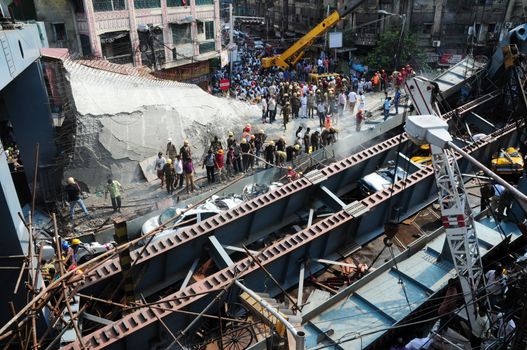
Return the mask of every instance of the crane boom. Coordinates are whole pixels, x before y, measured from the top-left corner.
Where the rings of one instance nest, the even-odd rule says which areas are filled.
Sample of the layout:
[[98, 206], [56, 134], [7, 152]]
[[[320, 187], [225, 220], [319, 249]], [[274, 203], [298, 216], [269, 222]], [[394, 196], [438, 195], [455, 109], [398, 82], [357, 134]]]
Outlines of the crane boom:
[[479, 288], [485, 285], [481, 258], [472, 210], [469, 205], [468, 198], [464, 185], [463, 177], [456, 160], [456, 155], [451, 147], [452, 138], [448, 131], [448, 126], [447, 122], [434, 115], [409, 116], [405, 129], [414, 143], [423, 144], [428, 142], [431, 146], [433, 167], [438, 191], [442, 223], [446, 233], [446, 237], [454, 265], [460, 280], [469, 322], [473, 327], [477, 316], [476, 307]]
[[336, 10], [327, 17], [281, 54], [271, 57], [262, 58], [262, 67], [264, 68], [279, 67], [286, 68], [297, 63], [304, 56], [304, 50], [307, 46], [312, 45], [313, 41], [319, 36], [323, 34], [336, 25], [343, 18], [363, 3], [366, 0], [352, 0], [339, 10]]

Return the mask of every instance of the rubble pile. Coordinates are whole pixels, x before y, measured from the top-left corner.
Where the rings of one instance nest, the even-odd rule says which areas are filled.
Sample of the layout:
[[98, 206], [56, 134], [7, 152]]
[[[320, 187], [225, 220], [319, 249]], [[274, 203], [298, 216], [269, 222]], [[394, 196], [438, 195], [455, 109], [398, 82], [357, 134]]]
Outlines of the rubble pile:
[[230, 130], [238, 130], [248, 118], [259, 114], [258, 108], [238, 101], [217, 98], [205, 92], [195, 85], [153, 79], [142, 76], [125, 75], [89, 67], [73, 62], [64, 62], [76, 112], [76, 129], [74, 158], [64, 174], [74, 177], [87, 186], [90, 193], [99, 190], [110, 175], [125, 185], [144, 179], [138, 163], [166, 149], [167, 138], [171, 137], [177, 145], [181, 145], [186, 138], [190, 141], [196, 163], [200, 160], [214, 135], [224, 135]]

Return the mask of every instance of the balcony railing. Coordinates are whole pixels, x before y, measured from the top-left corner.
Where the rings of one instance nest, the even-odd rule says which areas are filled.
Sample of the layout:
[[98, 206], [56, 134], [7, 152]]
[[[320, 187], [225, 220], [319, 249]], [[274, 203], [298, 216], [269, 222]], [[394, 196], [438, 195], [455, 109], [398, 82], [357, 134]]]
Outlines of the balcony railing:
[[214, 4], [214, 0], [195, 0], [196, 5], [212, 5]]
[[92, 0], [93, 2], [93, 7], [95, 12], [115, 11], [124, 10], [126, 9], [126, 0]]
[[160, 2], [160, 0], [134, 0], [134, 5], [136, 9], [156, 8], [160, 8], [161, 7]]
[[208, 42], [200, 43], [199, 46], [199, 53], [202, 54], [216, 50], [215, 49], [215, 43], [213, 40], [212, 42]]

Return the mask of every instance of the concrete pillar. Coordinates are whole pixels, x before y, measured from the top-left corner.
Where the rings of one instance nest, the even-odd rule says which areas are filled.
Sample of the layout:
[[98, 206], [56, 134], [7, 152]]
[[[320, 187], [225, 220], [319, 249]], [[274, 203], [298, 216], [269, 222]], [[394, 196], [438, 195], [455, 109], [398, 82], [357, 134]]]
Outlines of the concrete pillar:
[[515, 0], [509, 0], [507, 6], [505, 17], [505, 22], [510, 22], [515, 5]]
[[172, 37], [168, 21], [167, 6], [167, 0], [161, 0], [162, 18], [163, 37], [163, 41], [165, 45], [164, 52], [165, 50], [165, 62], [169, 62], [173, 60], [173, 56], [171, 48], [172, 48]]
[[[14, 80], [4, 88], [1, 92], [4, 98], [7, 111], [10, 120], [13, 126], [14, 133], [19, 146], [21, 155], [28, 184], [32, 184], [34, 174], [35, 162], [35, 147], [36, 143], [40, 143], [39, 162], [40, 165], [48, 165], [56, 163], [55, 135], [49, 105], [49, 100], [45, 88], [41, 65], [39, 59], [27, 68]], [[47, 179], [40, 178], [41, 183]]]
[[86, 16], [87, 23], [91, 46], [92, 54], [97, 57], [102, 57], [102, 49], [99, 36], [97, 34], [95, 23], [95, 18], [93, 5], [92, 0], [83, 0], [84, 9]]
[[134, 0], [128, 0], [129, 21], [130, 29], [130, 36], [132, 52], [134, 61], [134, 66], [142, 66], [141, 53], [139, 49], [140, 44], [139, 43], [139, 36], [137, 30], [137, 24], [135, 12]]
[[194, 56], [195, 56], [199, 54], [199, 47], [197, 35], [197, 28], [196, 7], [196, 1], [194, 0], [190, 0], [191, 14], [193, 20], [191, 24], [191, 38], [193, 46], [193, 50]]
[[434, 20], [431, 31], [432, 37], [434, 39], [438, 39], [441, 37], [442, 23], [442, 19], [443, 11], [445, 4], [446, 0], [434, 0]]
[[221, 31], [220, 10], [220, 0], [214, 0], [214, 15], [215, 35], [215, 50], [218, 52], [222, 51], [221, 50]]

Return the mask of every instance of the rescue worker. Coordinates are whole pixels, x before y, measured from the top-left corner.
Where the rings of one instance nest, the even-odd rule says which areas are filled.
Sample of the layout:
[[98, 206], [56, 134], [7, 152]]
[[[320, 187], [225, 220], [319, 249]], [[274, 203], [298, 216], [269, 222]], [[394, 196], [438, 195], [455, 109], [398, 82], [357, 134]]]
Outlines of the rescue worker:
[[303, 141], [305, 152], [305, 153], [309, 154], [310, 152], [310, 138], [311, 140], [310, 132], [310, 128], [308, 127], [305, 132], [303, 137]]
[[270, 141], [268, 145], [266, 147], [264, 153], [265, 151], [265, 159], [266, 163], [265, 167], [267, 168], [274, 163], [275, 154], [276, 150], [274, 141]]
[[318, 130], [311, 135], [311, 138], [310, 143], [312, 152], [314, 152], [318, 150], [319, 149], [320, 139], [320, 134]]
[[383, 105], [384, 115], [384, 120], [385, 122], [388, 118], [390, 113], [391, 103], [391, 97], [386, 97], [386, 98]]
[[211, 142], [210, 149], [215, 153], [220, 149], [222, 149], [222, 145], [217, 136], [214, 136], [214, 138]]
[[286, 142], [284, 138], [285, 137], [280, 137], [280, 138], [276, 143], [276, 150], [279, 151], [285, 152]]
[[161, 188], [163, 188], [164, 184], [164, 175], [163, 170], [165, 163], [166, 165], [166, 160], [163, 156], [163, 153], [161, 152], [158, 153], [158, 159], [157, 157], [154, 163], [154, 168], [155, 168], [158, 179], [160, 179], [161, 183]]
[[67, 195], [67, 199], [69, 203], [69, 209], [70, 219], [73, 223], [74, 215], [74, 210], [77, 203], [81, 208], [84, 213], [88, 218], [92, 218], [87, 209], [81, 197], [81, 191], [79, 185], [75, 181], [73, 177], [69, 177], [67, 180], [67, 184], [65, 188]]
[[291, 102], [287, 101], [284, 106], [282, 110], [283, 118], [283, 122], [284, 130], [288, 129], [287, 128], [287, 125], [289, 121], [289, 117], [291, 113], [291, 108], [290, 103]]
[[121, 212], [121, 192], [124, 192], [122, 187], [120, 183], [116, 180], [112, 180], [111, 178], [107, 180], [107, 184], [105, 188], [105, 201], [107, 198], [108, 193], [110, 193], [111, 202], [112, 204], [113, 212]]
[[326, 106], [322, 98], [318, 103], [317, 108], [318, 115], [319, 119], [319, 125], [321, 128], [324, 127], [324, 123], [326, 114]]
[[228, 148], [232, 146], [236, 143], [234, 136], [234, 134], [231, 130], [228, 134], [227, 145]]
[[298, 94], [299, 93], [294, 93], [291, 100], [292, 117], [293, 119], [297, 119], [299, 116], [300, 104], [300, 100]]
[[166, 163], [163, 169], [164, 177], [165, 177], [167, 193], [172, 194], [174, 190], [174, 184], [176, 176], [176, 174], [174, 166], [171, 159], [167, 159]]
[[235, 172], [234, 169], [235, 164], [234, 147], [232, 146], [230, 146], [227, 152], [226, 160], [226, 164], [227, 176], [231, 177], [232, 176], [233, 176]]
[[175, 159], [177, 154], [177, 150], [175, 145], [173, 144], [172, 139], [173, 138], [168, 138], [168, 142], [167, 144], [166, 151], [167, 157], [171, 159], [173, 162]]
[[245, 138], [243, 138], [240, 143], [240, 148], [242, 155], [242, 165], [241, 169], [242, 173], [247, 171], [249, 166], [250, 150], [250, 145]]
[[285, 151], [277, 151], [276, 154], [276, 165], [279, 166], [283, 166], [284, 163], [286, 159], [286, 155], [287, 156]]
[[186, 160], [191, 159], [192, 155], [191, 149], [188, 140], [186, 140], [185, 139], [184, 144], [180, 149], [180, 154], [182, 158], [183, 162], [188, 161]]
[[291, 162], [294, 160], [295, 154], [295, 147], [299, 146], [297, 145], [290, 145], [286, 147], [286, 160], [287, 162]]
[[307, 112], [308, 110], [307, 116], [310, 118], [314, 118], [315, 104], [315, 97], [314, 92], [312, 89], [307, 96]]

